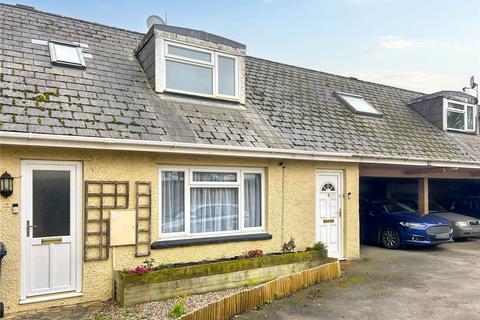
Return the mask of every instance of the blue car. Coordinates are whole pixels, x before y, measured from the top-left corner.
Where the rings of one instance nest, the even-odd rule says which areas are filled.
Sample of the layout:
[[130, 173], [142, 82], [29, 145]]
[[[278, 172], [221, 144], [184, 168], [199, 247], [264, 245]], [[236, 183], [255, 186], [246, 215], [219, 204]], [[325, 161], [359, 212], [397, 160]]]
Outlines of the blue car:
[[432, 215], [427, 215], [423, 216], [411, 208], [391, 199], [377, 201], [372, 201], [362, 200], [360, 204], [361, 237], [364, 242], [373, 242], [379, 244], [388, 249], [396, 249], [402, 246], [410, 245], [419, 246], [433, 246], [452, 241], [453, 230], [448, 220]]

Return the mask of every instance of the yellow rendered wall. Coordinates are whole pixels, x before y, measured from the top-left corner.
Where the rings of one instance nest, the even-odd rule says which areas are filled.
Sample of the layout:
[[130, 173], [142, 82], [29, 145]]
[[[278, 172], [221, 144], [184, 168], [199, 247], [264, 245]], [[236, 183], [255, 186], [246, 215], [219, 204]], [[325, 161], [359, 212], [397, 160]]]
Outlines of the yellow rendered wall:
[[0, 300], [5, 303], [7, 313], [96, 300], [106, 300], [112, 297], [113, 285], [113, 271], [141, 263], [145, 258], [134, 258], [134, 246], [116, 247], [111, 249], [109, 261], [83, 262], [82, 297], [29, 304], [19, 305], [20, 293], [20, 214], [11, 214], [12, 203], [20, 203], [20, 171], [22, 159], [52, 160], [74, 160], [83, 162], [83, 180], [128, 180], [130, 184], [130, 209], [135, 208], [135, 181], [152, 181], [152, 241], [157, 239], [157, 198], [158, 187], [157, 182], [158, 166], [163, 164], [209, 166], [252, 167], [265, 169], [266, 191], [266, 229], [273, 236], [272, 240], [241, 242], [152, 250], [152, 257], [159, 263], [167, 263], [211, 259], [234, 256], [250, 249], [260, 248], [266, 252], [279, 251], [283, 242], [287, 241], [291, 236], [295, 238], [298, 251], [315, 244], [315, 209], [316, 169], [342, 170], [344, 174], [344, 193], [352, 192], [351, 199], [344, 198], [344, 252], [347, 259], [357, 259], [359, 255], [359, 229], [358, 206], [359, 173], [358, 164], [333, 163], [306, 161], [286, 161], [284, 170], [279, 164], [279, 160], [245, 158], [198, 156], [112, 151], [67, 149], [13, 146], [0, 146], [0, 172], [7, 171], [15, 177], [13, 195], [7, 199], [0, 197], [0, 240], [6, 244], [8, 251], [3, 263], [0, 284]]

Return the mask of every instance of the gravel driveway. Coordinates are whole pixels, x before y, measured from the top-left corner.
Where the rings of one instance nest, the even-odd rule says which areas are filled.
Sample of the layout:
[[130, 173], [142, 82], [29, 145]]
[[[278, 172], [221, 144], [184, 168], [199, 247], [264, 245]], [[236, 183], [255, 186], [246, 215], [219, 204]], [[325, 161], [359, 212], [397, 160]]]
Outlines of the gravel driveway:
[[436, 248], [416, 249], [393, 251], [371, 246], [362, 247], [362, 258], [359, 262], [349, 263], [345, 266], [345, 275], [340, 279], [304, 290], [287, 298], [275, 302], [258, 311], [253, 311], [235, 318], [244, 320], [271, 319], [290, 319], [294, 320], [325, 319], [446, 319], [480, 319], [480, 240], [471, 240], [440, 246]]

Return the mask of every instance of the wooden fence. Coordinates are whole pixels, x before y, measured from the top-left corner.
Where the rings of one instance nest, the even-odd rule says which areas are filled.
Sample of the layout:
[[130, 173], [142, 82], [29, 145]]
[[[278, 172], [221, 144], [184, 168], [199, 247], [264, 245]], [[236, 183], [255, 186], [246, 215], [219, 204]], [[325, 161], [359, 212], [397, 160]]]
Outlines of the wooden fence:
[[278, 278], [257, 286], [237, 292], [218, 301], [184, 315], [179, 319], [184, 320], [227, 320], [234, 316], [259, 307], [276, 299], [308, 287], [315, 284], [337, 278], [341, 276], [340, 262], [336, 261], [296, 273]]

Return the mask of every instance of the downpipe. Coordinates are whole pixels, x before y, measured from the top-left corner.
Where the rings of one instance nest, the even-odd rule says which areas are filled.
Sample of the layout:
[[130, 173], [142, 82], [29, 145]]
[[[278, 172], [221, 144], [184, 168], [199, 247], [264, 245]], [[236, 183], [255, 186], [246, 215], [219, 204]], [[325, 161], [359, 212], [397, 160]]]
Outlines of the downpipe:
[[[2, 261], [5, 256], [7, 255], [7, 251], [5, 246], [2, 241], [1, 243], [0, 241], [0, 277], [1, 275], [2, 265]], [[4, 316], [4, 306], [3, 302], [0, 302], [0, 318], [3, 318]]]

